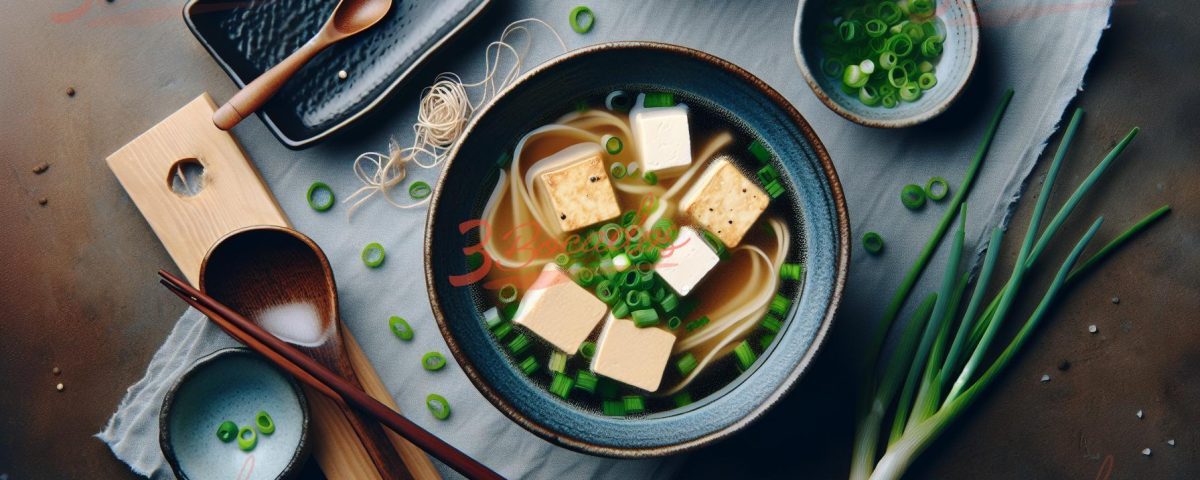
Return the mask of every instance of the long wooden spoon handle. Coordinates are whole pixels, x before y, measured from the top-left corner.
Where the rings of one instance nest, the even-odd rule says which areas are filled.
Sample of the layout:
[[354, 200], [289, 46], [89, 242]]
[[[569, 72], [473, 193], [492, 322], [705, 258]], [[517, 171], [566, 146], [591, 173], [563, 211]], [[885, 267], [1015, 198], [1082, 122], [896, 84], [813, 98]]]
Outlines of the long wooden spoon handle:
[[363, 414], [343, 403], [338, 403], [341, 410], [355, 432], [359, 440], [369, 455], [381, 478], [385, 480], [409, 480], [413, 478], [396, 451], [381, 424], [372, 418], [365, 418]]
[[294, 74], [318, 53], [331, 43], [318, 35], [273, 67], [262, 74], [237, 93], [213, 114], [213, 121], [216, 127], [222, 130], [229, 130], [263, 106], [286, 82]]

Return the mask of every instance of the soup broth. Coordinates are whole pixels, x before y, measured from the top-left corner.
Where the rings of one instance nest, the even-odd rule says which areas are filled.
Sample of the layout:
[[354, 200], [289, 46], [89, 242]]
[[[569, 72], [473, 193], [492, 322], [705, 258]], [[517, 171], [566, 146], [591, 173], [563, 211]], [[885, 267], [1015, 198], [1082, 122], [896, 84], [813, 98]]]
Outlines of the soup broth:
[[[592, 96], [522, 137], [505, 155], [495, 190], [484, 193], [482, 242], [488, 270], [479, 290], [490, 332], [514, 367], [527, 373], [529, 379], [579, 409], [609, 416], [652, 415], [696, 403], [733, 384], [770, 351], [803, 287], [804, 245], [802, 219], [782, 165], [737, 118], [717, 106], [685, 93], [630, 89]], [[684, 154], [687, 163], [647, 173], [673, 152]], [[586, 341], [574, 351], [562, 352], [561, 345], [574, 346], [567, 330], [577, 339], [586, 331]], [[580, 293], [575, 284], [597, 300], [567, 301]], [[614, 322], [634, 320], [638, 329], [618, 328]], [[565, 288], [547, 280], [555, 277], [574, 284]], [[604, 191], [605, 181], [611, 186], [611, 201]]]

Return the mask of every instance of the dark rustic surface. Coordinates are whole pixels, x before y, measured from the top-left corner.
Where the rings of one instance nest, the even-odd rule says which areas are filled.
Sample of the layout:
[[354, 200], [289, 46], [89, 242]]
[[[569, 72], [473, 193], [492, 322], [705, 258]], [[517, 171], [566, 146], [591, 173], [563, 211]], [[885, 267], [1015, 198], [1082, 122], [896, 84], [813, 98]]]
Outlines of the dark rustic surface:
[[[1104, 240], [1163, 203], [1172, 203], [1175, 212], [1074, 287], [992, 392], [927, 452], [911, 473], [913, 478], [1095, 478], [1107, 456], [1112, 456], [1112, 478], [1200, 478], [1200, 213], [1200, 91], [1194, 88], [1200, 51], [1200, 26], [1188, 0], [1120, 0], [1077, 103], [1089, 111], [1051, 203], [1058, 206], [1101, 156], [1133, 124], [1144, 128], [1140, 137], [1103, 180], [1061, 234], [1078, 238], [1095, 215], [1105, 214]], [[148, 109], [139, 99], [150, 89], [168, 90], [182, 82], [203, 85], [217, 98], [228, 98], [233, 88], [215, 64], [200, 66], [205, 78], [179, 78], [175, 72], [138, 64], [137, 48], [121, 41], [166, 42], [196, 58], [207, 58], [180, 23], [178, 5], [151, 7], [98, 22], [51, 16], [81, 2], [29, 2], [0, 16], [0, 67], [6, 72], [0, 95], [0, 134], [5, 146], [0, 173], [0, 240], [4, 270], [0, 278], [0, 392], [0, 474], [11, 478], [126, 478], [134, 476], [92, 435], [101, 428], [129, 384], [137, 380], [183, 308], [157, 285], [151, 272], [172, 262], [103, 163], [103, 157], [195, 95], [177, 95]], [[844, 478], [849, 456], [847, 392], [858, 379], [846, 378], [846, 352], [828, 351], [797, 390], [824, 394], [793, 395], [748, 431], [690, 458], [682, 473], [700, 477]], [[139, 37], [128, 30], [168, 22], [179, 25], [165, 33]], [[1037, 194], [1023, 199], [1013, 223], [1023, 230]], [[1048, 162], [1041, 163], [1029, 183], [1036, 192]], [[1068, 247], [1061, 243], [1047, 254], [1060, 259]], [[1038, 270], [1035, 284], [1046, 285], [1050, 272]], [[1002, 261], [1010, 265], [1016, 251], [1008, 244]], [[94, 0], [91, 9], [124, 7]], [[42, 161], [51, 165], [44, 173], [33, 173]], [[1098, 334], [1087, 334], [1088, 324], [1097, 324]], [[834, 335], [862, 335], [835, 329]]]

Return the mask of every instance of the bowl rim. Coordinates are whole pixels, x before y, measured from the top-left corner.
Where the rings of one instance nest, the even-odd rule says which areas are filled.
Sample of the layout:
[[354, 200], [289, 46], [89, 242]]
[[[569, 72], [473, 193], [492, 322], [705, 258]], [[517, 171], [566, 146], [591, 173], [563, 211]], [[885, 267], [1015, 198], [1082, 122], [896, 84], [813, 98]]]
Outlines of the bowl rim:
[[204, 367], [230, 356], [243, 356], [261, 361], [274, 370], [288, 382], [299, 401], [302, 419], [299, 443], [285, 467], [276, 478], [276, 480], [291, 478], [302, 466], [309, 453], [310, 444], [308, 440], [310, 413], [306, 395], [295, 378], [282, 372], [274, 365], [264, 360], [251, 349], [243, 347], [226, 347], [203, 356], [188, 366], [186, 371], [173, 383], [164, 396], [159, 412], [159, 446], [173, 473], [182, 480], [186, 480], [190, 478], [180, 465], [171, 440], [169, 421], [179, 388]]
[[801, 43], [802, 37], [800, 30], [804, 15], [805, 8], [817, 0], [800, 0], [797, 9], [797, 16], [792, 28], [794, 55], [804, 80], [818, 99], [828, 108], [840, 116], [855, 123], [872, 128], [905, 128], [918, 125], [934, 118], [947, 110], [962, 94], [974, 75], [978, 61], [981, 38], [977, 8], [973, 0], [960, 0], [968, 20], [968, 38], [971, 43], [970, 53], [967, 64], [967, 74], [963, 81], [954, 86], [955, 90], [949, 97], [922, 112], [908, 117], [891, 120], [882, 120], [863, 117], [845, 108], [831, 98], [817, 82], [810, 69]]
[[[738, 65], [706, 52], [674, 44], [646, 41], [615, 41], [586, 46], [566, 52], [532, 68], [499, 92], [475, 113], [448, 154], [432, 196], [426, 219], [424, 242], [425, 281], [434, 319], [449, 349], [470, 381], [485, 398], [510, 419], [534, 434], [555, 444], [583, 453], [620, 458], [646, 458], [681, 453], [699, 448], [744, 428], [759, 418], [793, 388], [801, 376], [809, 370], [812, 362], [823, 346], [842, 299], [850, 263], [850, 227], [846, 198], [831, 158], [809, 123], [787, 99], [763, 81]], [[743, 418], [719, 429], [682, 442], [652, 447], [623, 447], [600, 445], [553, 430], [528, 417], [493, 389], [469, 361], [451, 332], [435, 286], [431, 257], [433, 227], [446, 176], [462, 145], [481, 119], [489, 113], [498, 99], [521, 87], [531, 79], [569, 60], [607, 50], [650, 50], [685, 56], [708, 64], [740, 79], [753, 87], [774, 104], [791, 120], [811, 147], [830, 192], [834, 213], [837, 247], [834, 279], [828, 305], [809, 349], [780, 385], [762, 402]]]

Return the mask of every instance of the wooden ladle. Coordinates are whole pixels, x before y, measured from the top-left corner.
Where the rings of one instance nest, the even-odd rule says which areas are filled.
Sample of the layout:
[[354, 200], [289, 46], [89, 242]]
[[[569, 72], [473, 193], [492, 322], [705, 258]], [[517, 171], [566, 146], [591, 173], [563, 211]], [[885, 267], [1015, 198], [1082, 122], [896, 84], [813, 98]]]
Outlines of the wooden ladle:
[[229, 130], [263, 106], [284, 84], [293, 75], [310, 60], [320, 52], [332, 44], [356, 34], [372, 26], [382, 19], [392, 6], [392, 0], [340, 0], [330, 17], [316, 35], [294, 52], [272, 68], [263, 73], [235, 95], [213, 114], [213, 122], [220, 130]]
[[[312, 240], [293, 230], [284, 227], [262, 226], [238, 230], [219, 240], [208, 252], [201, 267], [200, 289], [248, 318], [281, 339], [297, 346], [300, 350], [361, 388], [342, 340], [335, 281], [327, 257]], [[339, 402], [338, 405], [365, 448], [381, 477], [385, 479], [411, 478], [381, 425]], [[319, 395], [309, 395], [310, 401], [333, 402]]]

